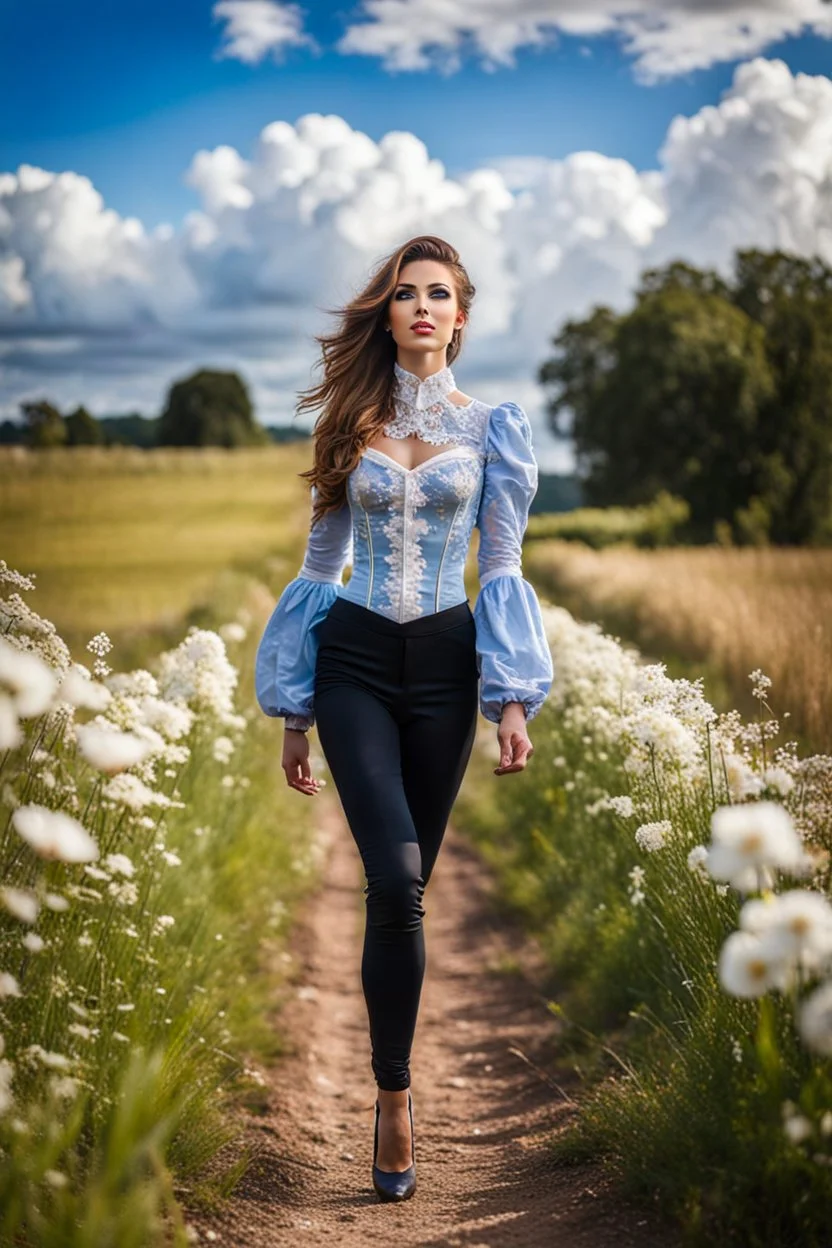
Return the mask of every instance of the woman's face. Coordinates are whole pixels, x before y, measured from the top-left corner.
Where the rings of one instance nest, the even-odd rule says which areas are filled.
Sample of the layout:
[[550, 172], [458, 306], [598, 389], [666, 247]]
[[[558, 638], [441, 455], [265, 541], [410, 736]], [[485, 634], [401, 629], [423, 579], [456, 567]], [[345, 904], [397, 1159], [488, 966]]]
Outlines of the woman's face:
[[[421, 353], [443, 351], [450, 342], [454, 329], [465, 324], [465, 315], [459, 308], [456, 290], [450, 269], [440, 261], [421, 259], [406, 263], [400, 270], [399, 279], [388, 306], [388, 316], [393, 338], [400, 349]], [[429, 330], [413, 329], [414, 323], [428, 322], [433, 327]]]

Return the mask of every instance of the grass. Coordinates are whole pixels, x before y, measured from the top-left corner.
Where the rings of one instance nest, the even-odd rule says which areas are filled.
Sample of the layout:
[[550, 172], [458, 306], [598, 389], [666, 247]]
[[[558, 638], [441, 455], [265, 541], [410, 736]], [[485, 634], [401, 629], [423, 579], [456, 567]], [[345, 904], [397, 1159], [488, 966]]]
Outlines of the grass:
[[[106, 631], [115, 645], [107, 659], [117, 673], [134, 673], [142, 688], [166, 651], [179, 669], [178, 648], [193, 627], [216, 639], [232, 620], [244, 635], [227, 641], [219, 673], [236, 673], [229, 722], [195, 700], [192, 729], [134, 771], [178, 805], [135, 809], [102, 791], [106, 782], [50, 715], [22, 721], [26, 738], [19, 748], [1, 754], [0, 871], [4, 882], [39, 900], [38, 918], [32, 925], [0, 907], [0, 972], [14, 974], [21, 995], [0, 995], [1, 1085], [8, 1074], [9, 1101], [0, 1117], [0, 1241], [22, 1248], [138, 1248], [189, 1241], [187, 1217], [222, 1200], [251, 1161], [243, 1143], [245, 1115], [262, 1110], [261, 1067], [281, 1057], [279, 1002], [292, 989], [293, 965], [282, 957], [296, 907], [317, 882], [321, 849], [310, 805], [288, 789], [279, 766], [280, 727], [259, 712], [253, 694], [253, 651], [281, 586], [300, 557], [306, 526], [304, 486], [286, 468], [288, 451], [104, 456], [44, 457], [14, 480], [4, 471], [3, 505], [7, 564], [38, 573], [36, 589], [19, 594], [43, 619], [52, 619], [75, 661], [94, 666], [85, 641]], [[14, 807], [37, 803], [80, 819], [100, 847], [92, 876], [83, 864], [40, 859], [11, 824]], [[144, 722], [138, 705], [125, 702], [106, 711], [121, 729]], [[104, 860], [122, 854], [136, 869], [128, 881]], [[68, 900], [67, 910], [54, 913], [44, 902], [50, 892]], [[39, 953], [25, 947], [29, 937], [45, 941]]]
[[753, 712], [748, 675], [759, 667], [771, 678], [779, 703], [790, 710], [790, 729], [804, 748], [832, 753], [832, 549], [681, 547], [645, 551], [617, 545], [598, 552], [570, 542], [540, 542], [527, 547], [526, 566], [545, 592], [579, 618], [597, 620], [652, 656], [666, 660], [678, 674], [694, 671], [707, 675], [712, 699], [721, 709], [734, 704], [745, 716]]
[[256, 570], [267, 556], [296, 554], [308, 527], [308, 498], [305, 483], [294, 475], [307, 466], [308, 449], [301, 443], [267, 448], [227, 450], [84, 448], [38, 453], [0, 447], [0, 517], [7, 563], [37, 574], [39, 611], [73, 644], [90, 624], [113, 633], [152, 629], [181, 620], [191, 606], [209, 593], [214, 577], [230, 566]]
[[[556, 674], [552, 696], [529, 728], [536, 755], [528, 771], [505, 785], [489, 783], [486, 758], [475, 754], [454, 812], [457, 822], [496, 872], [500, 895], [538, 940], [550, 966], [560, 1048], [586, 1080], [576, 1127], [554, 1145], [560, 1161], [602, 1155], [625, 1191], [674, 1220], [688, 1245], [735, 1244], [748, 1248], [818, 1248], [826, 1242], [832, 1182], [832, 1083], [828, 1061], [806, 1049], [795, 1025], [796, 998], [789, 992], [742, 999], [726, 992], [716, 968], [721, 945], [738, 926], [742, 895], [690, 866], [688, 854], [711, 840], [710, 819], [714, 809], [743, 800], [726, 785], [720, 759], [743, 760], [753, 774], [763, 774], [762, 750], [795, 780], [787, 794], [764, 788], [759, 796], [785, 803], [817, 858], [812, 881], [778, 880], [777, 888], [812, 886], [830, 895], [832, 771], [822, 758], [802, 761], [768, 714], [743, 724], [734, 713], [712, 719], [702, 691], [625, 656], [620, 646], [559, 608], [544, 608]], [[811, 1125], [807, 1141], [795, 1142], [783, 1131], [783, 1112], [791, 1100]], [[642, 823], [667, 822], [665, 847], [648, 853], [634, 838]], [[695, 765], [684, 762], [692, 739], [700, 743]]]

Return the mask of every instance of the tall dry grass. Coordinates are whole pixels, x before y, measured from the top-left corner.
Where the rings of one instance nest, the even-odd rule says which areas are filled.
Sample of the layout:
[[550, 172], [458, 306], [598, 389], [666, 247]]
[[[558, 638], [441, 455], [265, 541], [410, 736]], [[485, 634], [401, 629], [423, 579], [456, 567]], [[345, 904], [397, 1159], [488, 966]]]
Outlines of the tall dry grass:
[[690, 660], [703, 661], [724, 675], [732, 698], [743, 710], [749, 708], [749, 674], [759, 667], [772, 679], [778, 706], [789, 710], [792, 728], [816, 749], [832, 752], [832, 550], [771, 548], [675, 548], [647, 551], [615, 546], [598, 552], [576, 543], [548, 542], [528, 546], [524, 565], [555, 599], [579, 616], [598, 619], [660, 659], [671, 653]]

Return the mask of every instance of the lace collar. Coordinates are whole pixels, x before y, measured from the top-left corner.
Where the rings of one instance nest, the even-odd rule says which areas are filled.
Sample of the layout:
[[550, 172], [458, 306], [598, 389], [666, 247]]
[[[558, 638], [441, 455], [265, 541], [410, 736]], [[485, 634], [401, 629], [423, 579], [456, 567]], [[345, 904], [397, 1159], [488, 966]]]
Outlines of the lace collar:
[[460, 417], [470, 404], [462, 406], [454, 403], [446, 396], [457, 388], [451, 368], [447, 366], [423, 379], [403, 368], [397, 361], [393, 361], [395, 417], [383, 427], [386, 435], [395, 438], [403, 438], [413, 435], [433, 444], [441, 444], [452, 440], [458, 431]]
[[423, 379], [403, 368], [396, 360], [393, 367], [397, 402], [402, 401], [420, 410], [427, 408], [457, 388], [451, 368], [447, 366]]

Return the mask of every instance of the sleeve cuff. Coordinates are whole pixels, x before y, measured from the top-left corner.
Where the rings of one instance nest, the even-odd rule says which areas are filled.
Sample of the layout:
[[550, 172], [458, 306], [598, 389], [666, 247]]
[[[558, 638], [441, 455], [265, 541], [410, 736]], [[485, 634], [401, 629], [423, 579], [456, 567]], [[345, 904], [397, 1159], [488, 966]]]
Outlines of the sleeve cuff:
[[318, 643], [318, 629], [338, 595], [339, 586], [334, 583], [309, 579], [298, 576], [286, 585], [272, 613], [260, 641], [255, 660], [255, 694], [261, 710], [270, 717], [286, 717], [286, 727], [308, 729], [314, 722], [314, 685]]
[[481, 587], [473, 612], [477, 633], [477, 658], [480, 677], [479, 699], [481, 712], [487, 720], [499, 724], [505, 702], [523, 703], [527, 722], [539, 713], [552, 685], [554, 673], [551, 652], [546, 635], [539, 602], [533, 586], [521, 576], [510, 572], [492, 577]]

